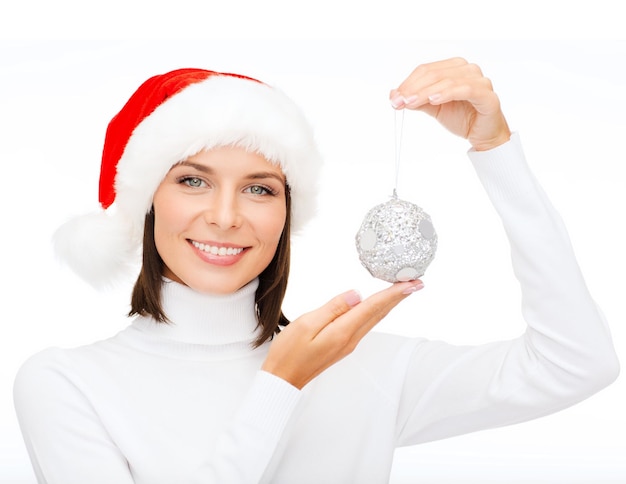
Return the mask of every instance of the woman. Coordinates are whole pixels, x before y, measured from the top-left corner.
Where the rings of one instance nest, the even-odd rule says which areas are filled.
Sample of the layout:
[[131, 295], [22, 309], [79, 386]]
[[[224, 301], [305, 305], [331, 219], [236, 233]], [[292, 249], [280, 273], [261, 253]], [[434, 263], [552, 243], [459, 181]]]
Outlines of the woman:
[[608, 327], [587, 291], [562, 224], [527, 167], [517, 135], [510, 132], [490, 83], [477, 67], [459, 58], [419, 66], [389, 97], [393, 108], [422, 110], [471, 143], [470, 158], [503, 223], [511, 245], [514, 269], [522, 289], [526, 334], [514, 340], [467, 347], [369, 332], [395, 305], [424, 286], [420, 280], [398, 283], [364, 300], [351, 290], [289, 323], [280, 310], [288, 278], [290, 233], [311, 218], [319, 159], [309, 127], [299, 111], [281, 92], [249, 78], [187, 68], [151, 78], [143, 84], [109, 125], [102, 159], [100, 200], [105, 211], [70, 221], [57, 235], [57, 248], [79, 274], [96, 285], [104, 285], [129, 265], [137, 247], [143, 246], [143, 264], [133, 292], [131, 313], [137, 316], [128, 328], [108, 340], [69, 350], [51, 349], [35, 355], [20, 369], [15, 386], [16, 409], [39, 483], [371, 483], [388, 482], [394, 448], [535, 418], [577, 403], [614, 381], [619, 370]]

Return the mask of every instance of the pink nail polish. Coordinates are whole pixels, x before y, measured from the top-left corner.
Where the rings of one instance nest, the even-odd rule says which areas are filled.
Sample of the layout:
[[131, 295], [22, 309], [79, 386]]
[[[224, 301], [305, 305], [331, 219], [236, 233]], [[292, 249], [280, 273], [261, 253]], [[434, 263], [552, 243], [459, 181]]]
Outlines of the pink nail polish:
[[424, 287], [424, 284], [421, 282], [418, 283], [410, 286], [405, 289], [402, 293], [406, 295], [407, 295], [411, 294], [420, 290]]
[[438, 102], [441, 98], [441, 94], [437, 93], [429, 96], [428, 98], [430, 102], [434, 103]]
[[404, 98], [401, 95], [397, 94], [392, 97], [390, 101], [393, 108], [398, 109], [404, 106], [405, 102]]
[[360, 303], [362, 298], [358, 291], [354, 290], [352, 290], [344, 294], [346, 303], [347, 303], [349, 307], [353, 307]]
[[404, 101], [405, 105], [409, 105], [414, 103], [418, 100], [418, 96], [416, 95], [412, 95], [404, 99]]

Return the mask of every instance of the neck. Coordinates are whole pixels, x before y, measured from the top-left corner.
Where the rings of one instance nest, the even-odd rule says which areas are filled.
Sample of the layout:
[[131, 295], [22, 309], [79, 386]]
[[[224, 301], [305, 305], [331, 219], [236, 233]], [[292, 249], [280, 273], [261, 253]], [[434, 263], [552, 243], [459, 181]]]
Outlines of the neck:
[[159, 323], [148, 317], [139, 317], [134, 324], [140, 329], [148, 331], [155, 336], [181, 343], [204, 345], [223, 345], [241, 342], [251, 342], [256, 338], [258, 325], [255, 306], [255, 293], [258, 286], [257, 278], [232, 294], [221, 295], [200, 293], [180, 283], [164, 279], [161, 295], [162, 306], [169, 323]]

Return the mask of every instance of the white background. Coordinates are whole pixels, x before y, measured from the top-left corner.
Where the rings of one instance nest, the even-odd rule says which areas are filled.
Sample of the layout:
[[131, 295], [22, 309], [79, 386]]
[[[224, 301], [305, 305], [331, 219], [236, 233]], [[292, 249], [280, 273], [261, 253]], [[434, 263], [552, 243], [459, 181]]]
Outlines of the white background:
[[[0, 484], [34, 482], [13, 411], [10, 386], [21, 361], [47, 345], [72, 346], [107, 337], [125, 326], [129, 286], [98, 294], [56, 263], [50, 248], [51, 233], [68, 216], [96, 208], [99, 160], [106, 124], [143, 79], [179, 67], [198, 67], [247, 74], [284, 89], [302, 106], [315, 127], [325, 160], [319, 216], [294, 243], [293, 271], [285, 309], [292, 319], [350, 287], [368, 295], [385, 284], [369, 277], [358, 261], [353, 240], [362, 218], [371, 206], [387, 199], [394, 181], [394, 117], [386, 95], [419, 63], [460, 55], [480, 65], [495, 86], [512, 129], [519, 131], [531, 166], [565, 220], [590, 290], [607, 315], [622, 362], [626, 361], [626, 339], [624, 298], [626, 183], [624, 175], [626, 122], [626, 41], [620, 39], [622, 24], [617, 2], [545, 2], [514, 5], [508, 2], [437, 2], [437, 7], [394, 1], [369, 7], [362, 2], [217, 4], [101, 4], [86, 2], [27, 2], [0, 10], [0, 160], [3, 280], [0, 385]], [[498, 222], [466, 158], [467, 142], [454, 137], [421, 113], [406, 113], [399, 194], [425, 208], [433, 218], [440, 240], [438, 255], [424, 278], [427, 288], [402, 303], [379, 329], [466, 344], [515, 337], [524, 329], [519, 314], [519, 292], [509, 266], [508, 248]], [[626, 385], [622, 376], [615, 384], [577, 406], [533, 422], [398, 450], [391, 483], [471, 483], [475, 482], [626, 483]]]

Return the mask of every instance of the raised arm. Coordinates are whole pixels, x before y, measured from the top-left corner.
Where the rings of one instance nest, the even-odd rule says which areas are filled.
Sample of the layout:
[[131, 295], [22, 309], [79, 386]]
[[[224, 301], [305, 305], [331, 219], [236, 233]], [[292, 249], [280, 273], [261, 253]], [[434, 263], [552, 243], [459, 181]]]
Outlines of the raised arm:
[[608, 328], [601, 312], [591, 297], [579, 268], [563, 223], [526, 163], [518, 134], [511, 135], [490, 81], [483, 76], [479, 68], [461, 59], [455, 58], [418, 67], [398, 88], [391, 91], [390, 100], [396, 109], [418, 109], [433, 116], [452, 132], [468, 139], [472, 145], [469, 155], [479, 177], [500, 218], [510, 243], [513, 271], [520, 284], [522, 295], [522, 314], [528, 326], [524, 334], [517, 339], [478, 346], [459, 347], [440, 343], [424, 343], [416, 345], [405, 381], [405, 400], [399, 416], [399, 441], [405, 445], [527, 420], [553, 412], [578, 402], [606, 386], [617, 377], [619, 366]]

